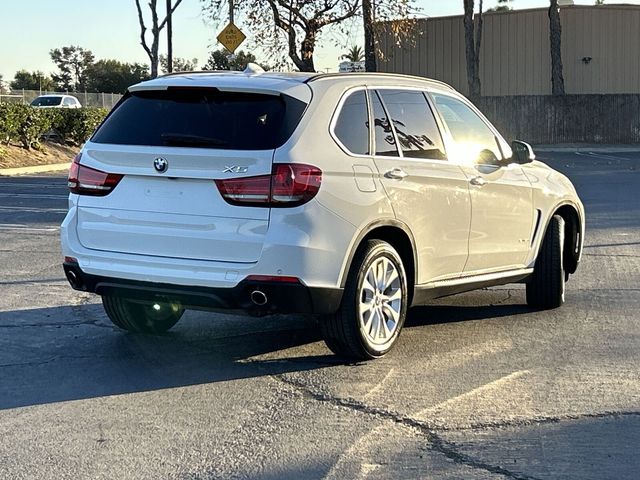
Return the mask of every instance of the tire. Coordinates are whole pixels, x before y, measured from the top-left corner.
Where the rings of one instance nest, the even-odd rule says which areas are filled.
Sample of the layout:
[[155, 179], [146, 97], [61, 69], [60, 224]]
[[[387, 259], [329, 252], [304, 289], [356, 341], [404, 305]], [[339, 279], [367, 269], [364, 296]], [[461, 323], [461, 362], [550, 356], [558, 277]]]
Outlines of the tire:
[[173, 327], [180, 320], [185, 310], [176, 304], [158, 302], [154, 304], [141, 303], [125, 298], [113, 296], [102, 296], [102, 301], [105, 312], [114, 325], [122, 329], [132, 332], [140, 333], [157, 334], [164, 333]]
[[546, 232], [534, 266], [534, 272], [526, 285], [526, 299], [528, 306], [540, 309], [550, 309], [559, 307], [564, 303], [566, 275], [563, 266], [563, 255], [565, 224], [563, 218], [557, 215], [552, 217]]
[[381, 357], [390, 351], [396, 343], [404, 323], [408, 306], [408, 285], [402, 260], [394, 248], [386, 242], [379, 240], [369, 240], [360, 249], [355, 257], [348, 275], [340, 308], [336, 314], [322, 319], [321, 328], [326, 345], [337, 355], [351, 359], [368, 360]]

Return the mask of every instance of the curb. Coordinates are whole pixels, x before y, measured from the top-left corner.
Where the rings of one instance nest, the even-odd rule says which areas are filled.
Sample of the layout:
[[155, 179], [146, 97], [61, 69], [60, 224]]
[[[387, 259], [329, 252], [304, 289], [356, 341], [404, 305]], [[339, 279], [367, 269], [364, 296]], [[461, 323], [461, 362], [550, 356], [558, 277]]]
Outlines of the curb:
[[556, 146], [552, 145], [545, 145], [533, 146], [534, 152], [545, 152], [568, 153], [621, 153], [625, 152], [630, 153], [640, 152], [640, 145], [636, 144], [634, 145], [608, 145], [604, 146], [592, 145], [573, 145], [575, 146], [560, 145]]
[[68, 163], [52, 164], [27, 167], [12, 168], [8, 168], [0, 169], [0, 176], [5, 176], [22, 175], [29, 174], [50, 172], [59, 171], [63, 171], [68, 170], [70, 166], [70, 162]]

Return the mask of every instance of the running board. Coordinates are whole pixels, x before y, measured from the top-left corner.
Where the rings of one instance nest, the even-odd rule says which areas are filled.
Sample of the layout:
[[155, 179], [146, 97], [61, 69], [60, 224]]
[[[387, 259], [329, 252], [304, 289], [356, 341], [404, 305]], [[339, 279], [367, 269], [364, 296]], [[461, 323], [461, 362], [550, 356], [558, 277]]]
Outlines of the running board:
[[457, 294], [488, 287], [520, 282], [524, 280], [533, 273], [533, 267], [524, 269], [492, 273], [433, 282], [422, 285], [417, 285], [414, 289], [414, 294], [411, 306], [424, 305], [429, 301], [438, 298]]

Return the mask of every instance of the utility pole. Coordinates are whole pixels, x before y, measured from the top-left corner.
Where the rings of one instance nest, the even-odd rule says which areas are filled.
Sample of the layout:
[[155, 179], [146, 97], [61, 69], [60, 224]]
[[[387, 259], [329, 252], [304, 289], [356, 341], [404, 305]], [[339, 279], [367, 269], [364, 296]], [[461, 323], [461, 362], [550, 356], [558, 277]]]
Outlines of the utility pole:
[[168, 73], [172, 73], [173, 69], [172, 43], [172, 11], [171, 0], [166, 0], [167, 16], [167, 67]]

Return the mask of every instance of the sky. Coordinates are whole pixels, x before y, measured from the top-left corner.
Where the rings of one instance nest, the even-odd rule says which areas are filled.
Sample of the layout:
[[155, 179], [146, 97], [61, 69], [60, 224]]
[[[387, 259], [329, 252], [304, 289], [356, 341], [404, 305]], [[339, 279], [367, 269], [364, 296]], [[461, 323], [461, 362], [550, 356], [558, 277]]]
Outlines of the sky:
[[[0, 0], [0, 72], [6, 81], [11, 80], [18, 69], [40, 70], [48, 74], [56, 70], [49, 57], [50, 49], [68, 45], [78, 45], [93, 52], [96, 59], [113, 58], [121, 61], [148, 63], [148, 59], [140, 44], [137, 14], [134, 0], [66, 0], [62, 1], [44, 0]], [[184, 0], [174, 15], [174, 57], [197, 58], [199, 67], [204, 65], [210, 51], [219, 47], [215, 38], [224, 24], [217, 27], [206, 21], [202, 13], [200, 0]], [[329, 34], [315, 52], [316, 69], [334, 71], [338, 68], [340, 54], [347, 50], [348, 45], [363, 44], [355, 27], [352, 36], [336, 38], [344, 46], [334, 46], [336, 37]], [[463, 0], [417, 0], [424, 16], [458, 15], [462, 13]], [[534, 8], [548, 5], [548, 0], [513, 0], [513, 8]], [[237, 22], [247, 36], [251, 36], [250, 27]], [[497, 0], [485, 0], [486, 9], [494, 6]], [[578, 4], [593, 4], [595, 0], [574, 2]], [[164, 37], [161, 44], [161, 53], [166, 49]], [[627, 0], [623, 3], [640, 4], [640, 0], [634, 1]], [[246, 41], [239, 49], [247, 46]]]

